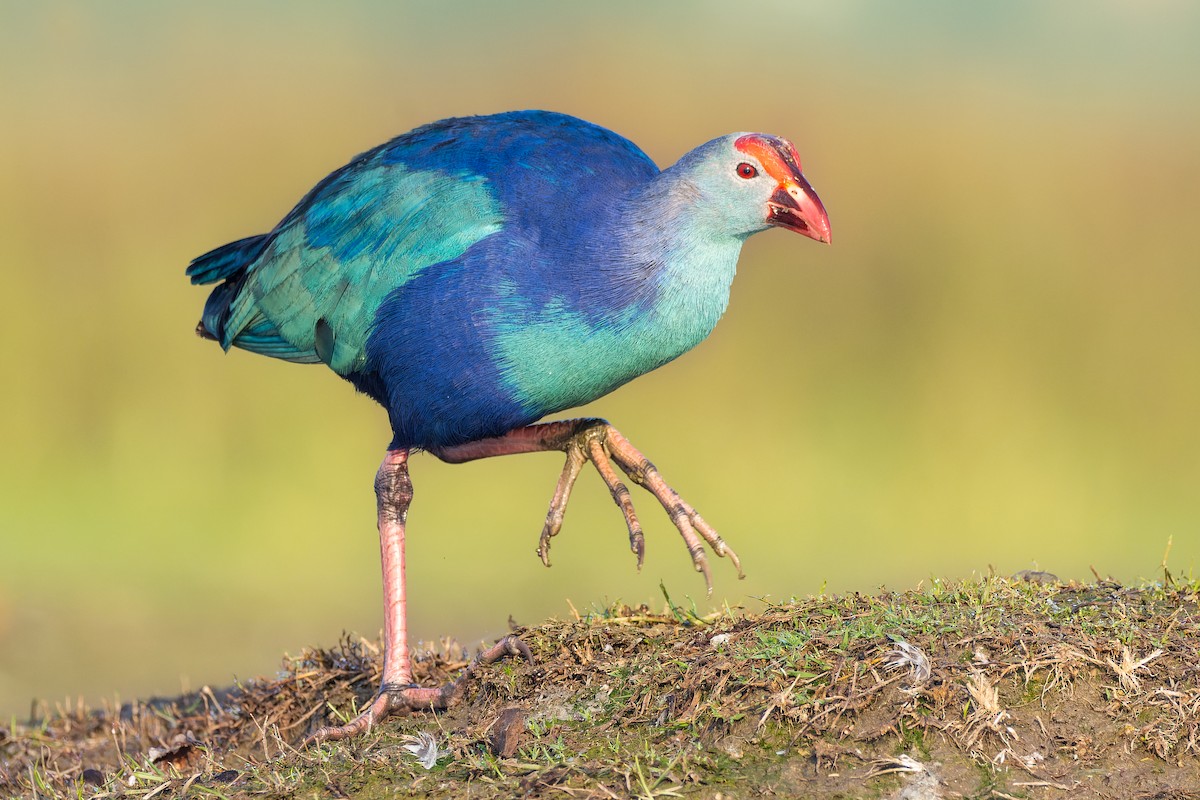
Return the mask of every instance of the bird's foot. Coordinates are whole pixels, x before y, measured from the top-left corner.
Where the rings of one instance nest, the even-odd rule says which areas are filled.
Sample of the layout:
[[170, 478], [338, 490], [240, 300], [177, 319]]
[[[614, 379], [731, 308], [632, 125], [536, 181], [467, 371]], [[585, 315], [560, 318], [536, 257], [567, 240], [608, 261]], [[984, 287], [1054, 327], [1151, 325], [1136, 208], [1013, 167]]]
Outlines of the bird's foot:
[[585, 463], [590, 461], [607, 485], [627, 524], [632, 552], [636, 554], [639, 570], [644, 560], [644, 535], [628, 489], [612, 466], [613, 462], [635, 483], [653, 494], [667, 513], [683, 539], [697, 571], [703, 573], [708, 593], [712, 593], [712, 579], [704, 546], [705, 542], [719, 557], [728, 557], [741, 578], [745, 577], [735, 552], [705, 520], [667, 484], [655, 466], [606, 420], [589, 419], [562, 423], [547, 423], [548, 426], [574, 424], [575, 430], [562, 438], [558, 448], [566, 452], [566, 463], [555, 490], [537, 551], [543, 562], [549, 567], [550, 539], [560, 532], [571, 490]]
[[493, 663], [506, 657], [519, 655], [532, 665], [533, 659], [528, 646], [515, 635], [508, 635], [477, 655], [455, 680], [436, 688], [424, 687], [409, 683], [401, 683], [384, 680], [379, 692], [369, 706], [354, 719], [345, 725], [322, 727], [309, 736], [302, 745], [307, 746], [325, 741], [347, 739], [366, 733], [389, 716], [407, 714], [413, 711], [444, 710], [457, 702], [479, 666]]
[[489, 457], [556, 450], [566, 452], [566, 462], [552, 499], [537, 551], [544, 564], [549, 565], [550, 540], [560, 531], [571, 491], [585, 463], [590, 460], [607, 485], [628, 525], [631, 549], [637, 557], [639, 569], [644, 559], [644, 536], [628, 490], [613, 467], [613, 463], [635, 483], [653, 494], [670, 517], [685, 543], [697, 571], [703, 573], [709, 595], [712, 591], [711, 575], [704, 547], [705, 542], [718, 556], [729, 557], [740, 577], [744, 577], [737, 555], [709, 524], [665, 482], [656, 468], [615, 428], [603, 419], [590, 418], [540, 423], [513, 430], [504, 435], [431, 450], [434, 455], [449, 463], [459, 463]]

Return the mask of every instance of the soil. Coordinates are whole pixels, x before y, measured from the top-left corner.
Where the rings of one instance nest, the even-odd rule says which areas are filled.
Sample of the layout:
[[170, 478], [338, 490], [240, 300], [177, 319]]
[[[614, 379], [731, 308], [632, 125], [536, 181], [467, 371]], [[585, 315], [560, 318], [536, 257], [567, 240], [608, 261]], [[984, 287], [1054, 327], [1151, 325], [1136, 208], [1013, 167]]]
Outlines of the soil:
[[[350, 639], [286, 659], [281, 677], [165, 700], [149, 700], [119, 708], [60, 707], [0, 731], [0, 797], [560, 798], [942, 798], [1200, 798], [1200, 584], [1170, 579], [1154, 585], [1062, 584], [1043, 574], [933, 585], [908, 592], [812, 597], [750, 613], [699, 614], [669, 604], [663, 612], [622, 608], [515, 630], [534, 652], [535, 664], [509, 660], [481, 668], [451, 711], [393, 718], [356, 740], [301, 747], [303, 738], [318, 726], [348, 718], [373, 695], [381, 662], [378, 643]], [[430, 685], [451, 679], [467, 662], [462, 647], [447, 642], [418, 652], [417, 680]]]

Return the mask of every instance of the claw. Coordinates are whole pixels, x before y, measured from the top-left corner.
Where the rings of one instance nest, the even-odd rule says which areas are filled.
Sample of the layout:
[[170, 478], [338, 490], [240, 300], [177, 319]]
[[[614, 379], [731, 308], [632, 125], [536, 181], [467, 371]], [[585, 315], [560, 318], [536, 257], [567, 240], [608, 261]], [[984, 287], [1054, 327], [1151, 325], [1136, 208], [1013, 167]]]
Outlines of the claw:
[[742, 569], [739, 558], [736, 553], [710, 525], [689, 505], [681, 500], [680, 501], [688, 515], [690, 521], [696, 530], [705, 540], [719, 557], [727, 557], [738, 572], [738, 579], [744, 579], [745, 575]]
[[706, 597], [711, 597], [713, 592], [713, 586], [710, 568], [707, 559], [704, 554], [702, 552], [693, 554], [696, 571], [701, 572], [704, 578], [706, 586]]

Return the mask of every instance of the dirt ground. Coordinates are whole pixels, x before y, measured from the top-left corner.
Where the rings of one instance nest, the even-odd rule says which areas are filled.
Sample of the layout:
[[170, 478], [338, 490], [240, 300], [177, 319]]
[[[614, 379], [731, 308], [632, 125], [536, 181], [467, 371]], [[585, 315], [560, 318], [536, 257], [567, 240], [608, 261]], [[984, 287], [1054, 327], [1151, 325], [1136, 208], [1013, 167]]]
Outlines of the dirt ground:
[[[120, 708], [47, 707], [36, 721], [0, 729], [0, 797], [558, 798], [940, 798], [1200, 798], [1200, 584], [1170, 579], [1154, 585], [1062, 584], [1041, 573], [957, 583], [937, 582], [910, 592], [808, 597], [755, 614], [733, 612], [705, 616], [668, 604], [662, 613], [623, 607], [516, 631], [534, 652], [535, 664], [510, 660], [480, 669], [458, 705], [448, 712], [394, 718], [357, 740], [301, 748], [303, 737], [320, 725], [346, 718], [371, 697], [381, 663], [377, 643], [351, 640], [286, 659], [281, 677], [167, 700], [152, 700]], [[448, 680], [467, 663], [462, 647], [447, 642], [419, 653], [418, 680], [430, 684]]]

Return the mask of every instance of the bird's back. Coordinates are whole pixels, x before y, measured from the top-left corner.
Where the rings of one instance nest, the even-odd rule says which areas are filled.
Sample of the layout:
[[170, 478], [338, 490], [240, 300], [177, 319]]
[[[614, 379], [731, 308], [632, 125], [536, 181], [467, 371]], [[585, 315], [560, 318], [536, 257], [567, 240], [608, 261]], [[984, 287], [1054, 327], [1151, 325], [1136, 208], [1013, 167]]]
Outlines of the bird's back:
[[616, 197], [653, 177], [660, 170], [638, 146], [608, 129], [568, 115], [542, 111], [520, 111], [487, 116], [448, 119], [416, 129], [379, 148], [382, 162], [403, 164], [415, 169], [430, 169], [486, 180], [506, 216], [506, 226], [545, 236], [569, 235], [603, 215]]

